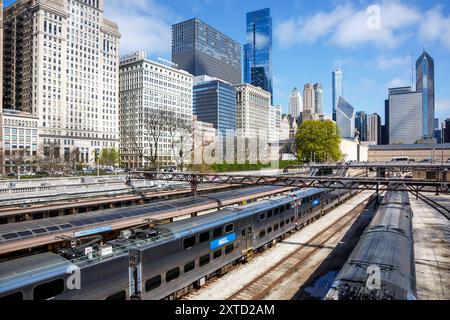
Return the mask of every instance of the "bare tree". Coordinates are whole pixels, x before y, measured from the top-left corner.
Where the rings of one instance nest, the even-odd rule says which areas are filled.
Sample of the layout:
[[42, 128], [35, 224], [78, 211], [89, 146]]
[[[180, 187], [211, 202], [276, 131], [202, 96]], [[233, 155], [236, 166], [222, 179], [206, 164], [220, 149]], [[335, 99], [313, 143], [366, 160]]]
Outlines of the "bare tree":
[[167, 131], [171, 139], [171, 146], [172, 154], [173, 158], [176, 163], [178, 168], [183, 171], [185, 164], [186, 160], [191, 157], [194, 149], [193, 134], [193, 123], [192, 119], [187, 119], [183, 117], [176, 116], [173, 112], [168, 118], [167, 125]]
[[48, 172], [49, 175], [55, 175], [59, 171], [66, 169], [68, 165], [61, 157], [60, 150], [60, 145], [50, 142], [42, 144], [36, 156], [36, 159], [41, 169], [42, 170]]
[[11, 171], [13, 166], [14, 168], [15, 166], [16, 172], [19, 176], [21, 171], [20, 169], [21, 167], [26, 166], [26, 165], [31, 163], [33, 159], [31, 154], [29, 150], [22, 148], [15, 150], [10, 150], [9, 153], [5, 154], [5, 161], [11, 165]]

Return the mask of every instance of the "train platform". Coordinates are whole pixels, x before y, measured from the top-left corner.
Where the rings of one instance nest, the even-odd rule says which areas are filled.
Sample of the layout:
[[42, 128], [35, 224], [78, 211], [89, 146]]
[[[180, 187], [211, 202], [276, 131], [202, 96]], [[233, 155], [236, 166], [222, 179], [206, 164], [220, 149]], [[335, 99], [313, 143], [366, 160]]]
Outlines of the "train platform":
[[[450, 300], [450, 221], [428, 204], [411, 196], [411, 206], [414, 213], [413, 221], [417, 287], [418, 300]], [[450, 196], [445, 195], [431, 197], [433, 200], [446, 206], [450, 205]]]

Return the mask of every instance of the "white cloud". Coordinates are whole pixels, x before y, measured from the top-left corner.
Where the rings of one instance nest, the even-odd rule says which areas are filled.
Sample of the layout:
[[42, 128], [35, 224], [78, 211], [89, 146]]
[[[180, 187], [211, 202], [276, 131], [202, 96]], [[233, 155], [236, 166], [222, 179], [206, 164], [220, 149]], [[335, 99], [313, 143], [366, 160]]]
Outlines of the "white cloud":
[[439, 99], [441, 100], [437, 100], [435, 105], [436, 107], [436, 112], [448, 112], [447, 115], [449, 115], [450, 113], [450, 99]]
[[105, 3], [105, 17], [118, 23], [120, 32], [122, 34], [121, 43], [121, 53], [123, 54], [138, 50], [142, 50], [156, 54], [165, 55], [171, 53], [171, 25], [180, 18], [169, 8], [156, 2], [155, 0], [107, 0]]
[[418, 35], [421, 41], [439, 41], [450, 48], [450, 16], [443, 13], [442, 7], [438, 6], [431, 10], [424, 12], [410, 4], [404, 4], [400, 1], [385, 1], [380, 4], [380, 29], [370, 29], [367, 25], [368, 21], [373, 15], [366, 12], [367, 7], [357, 7], [355, 2], [337, 6], [334, 10], [326, 12], [318, 12], [311, 16], [306, 17], [302, 16], [282, 21], [276, 28], [277, 38], [281, 46], [286, 48], [297, 44], [322, 42], [341, 47], [354, 47], [366, 44], [374, 45], [378, 47], [392, 49], [400, 46], [407, 40]]
[[393, 88], [400, 87], [411, 86], [411, 80], [408, 80], [404, 78], [397, 77], [395, 78], [394, 78], [387, 83], [385, 84], [385, 88]]
[[397, 57], [391, 56], [382, 55], [377, 58], [376, 65], [376, 67], [381, 70], [390, 70], [398, 67], [401, 68], [407, 68], [411, 63], [411, 57], [409, 56], [395, 56]]

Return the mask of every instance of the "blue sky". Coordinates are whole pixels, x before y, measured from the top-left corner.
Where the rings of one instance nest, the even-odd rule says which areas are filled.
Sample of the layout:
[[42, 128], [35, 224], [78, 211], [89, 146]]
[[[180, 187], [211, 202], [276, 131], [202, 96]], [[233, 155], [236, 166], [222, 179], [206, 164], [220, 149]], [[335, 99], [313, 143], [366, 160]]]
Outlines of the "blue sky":
[[[369, 113], [377, 112], [384, 118], [384, 100], [389, 86], [411, 85], [411, 54], [416, 61], [424, 47], [435, 60], [436, 86], [436, 114], [441, 120], [450, 116], [450, 2], [442, 0], [413, 0], [377, 1], [356, 0], [352, 1], [324, 0], [316, 1], [302, 0], [146, 0], [105, 0], [105, 11], [106, 17], [119, 23], [122, 35], [122, 53], [144, 49], [153, 58], [159, 57], [170, 58], [171, 24], [194, 17], [198, 17], [240, 42], [245, 44], [245, 12], [271, 7], [274, 24], [273, 68], [274, 72], [274, 104], [281, 104], [286, 112], [290, 91], [295, 87], [303, 88], [304, 83], [320, 81], [324, 87], [325, 112], [331, 113], [331, 72], [335, 68], [340, 56], [344, 73], [344, 96], [358, 111], [363, 110]], [[380, 29], [369, 30], [367, 20], [375, 16], [365, 12], [372, 4], [380, 7]], [[5, 6], [15, 1], [5, 0]]]

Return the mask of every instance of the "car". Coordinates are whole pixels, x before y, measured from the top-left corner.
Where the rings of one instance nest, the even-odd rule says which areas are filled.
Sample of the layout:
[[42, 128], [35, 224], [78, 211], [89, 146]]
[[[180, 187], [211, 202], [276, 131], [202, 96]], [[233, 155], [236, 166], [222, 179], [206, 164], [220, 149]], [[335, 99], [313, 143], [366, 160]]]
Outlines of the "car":
[[13, 172], [9, 173], [8, 172], [7, 177], [17, 177], [17, 173]]
[[127, 169], [118, 168], [114, 169], [114, 172], [117, 173], [124, 173], [127, 171], [125, 170]]

